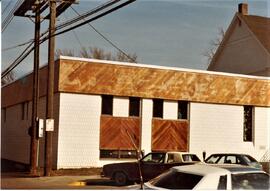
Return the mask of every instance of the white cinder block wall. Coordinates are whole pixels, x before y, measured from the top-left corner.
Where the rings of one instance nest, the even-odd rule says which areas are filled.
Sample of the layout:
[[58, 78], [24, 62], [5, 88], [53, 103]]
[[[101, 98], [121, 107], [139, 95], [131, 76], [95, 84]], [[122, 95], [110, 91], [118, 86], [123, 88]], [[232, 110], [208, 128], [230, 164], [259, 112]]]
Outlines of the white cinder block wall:
[[[255, 107], [255, 122], [254, 120], [255, 127], [254, 125], [255, 130], [254, 135], [255, 139], [254, 144], [256, 153], [258, 156], [258, 160], [261, 160], [261, 158], [265, 153], [265, 152], [268, 148], [268, 152], [269, 152], [270, 142], [270, 108], [264, 107]], [[268, 158], [269, 156], [269, 154], [268, 153]]]
[[[253, 142], [243, 142], [243, 106], [224, 105], [216, 104], [190, 103], [190, 151], [195, 153], [202, 158], [202, 152], [206, 151], [208, 157], [212, 153], [222, 152], [226, 152], [245, 153], [250, 154], [258, 160], [262, 157], [262, 152], [256, 147], [256, 143], [260, 137], [260, 136], [264, 138], [257, 144], [261, 145], [265, 145], [269, 142], [269, 138], [266, 138], [267, 131], [269, 122], [264, 122], [261, 124], [257, 121], [261, 120], [267, 121], [262, 117], [266, 118], [269, 113], [269, 108], [256, 108], [255, 119], [257, 115], [257, 119], [255, 121], [255, 147]], [[262, 126], [259, 129], [258, 126]]]
[[99, 148], [100, 124], [101, 102], [101, 96], [89, 95], [75, 94], [61, 93], [60, 96], [59, 120], [58, 155], [57, 168], [77, 168], [93, 166], [98, 166], [99, 158]]

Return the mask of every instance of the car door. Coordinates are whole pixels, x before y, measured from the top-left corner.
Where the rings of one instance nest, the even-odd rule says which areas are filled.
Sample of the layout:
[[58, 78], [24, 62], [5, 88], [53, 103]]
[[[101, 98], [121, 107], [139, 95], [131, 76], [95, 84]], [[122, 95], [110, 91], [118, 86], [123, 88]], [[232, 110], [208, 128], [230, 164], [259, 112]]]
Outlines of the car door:
[[163, 172], [164, 172], [164, 167], [165, 153], [151, 153], [142, 159], [140, 164], [141, 166], [142, 174], [144, 181], [149, 180], [157, 176]]

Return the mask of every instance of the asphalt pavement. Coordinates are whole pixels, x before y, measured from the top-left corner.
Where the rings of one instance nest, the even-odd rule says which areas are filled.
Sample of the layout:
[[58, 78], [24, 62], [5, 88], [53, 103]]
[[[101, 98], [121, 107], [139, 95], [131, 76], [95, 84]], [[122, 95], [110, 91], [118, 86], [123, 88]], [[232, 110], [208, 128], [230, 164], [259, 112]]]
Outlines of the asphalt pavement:
[[66, 176], [34, 177], [30, 177], [27, 173], [23, 172], [15, 172], [11, 173], [1, 173], [1, 189], [35, 189], [33, 190], [40, 189], [97, 189], [99, 190], [104, 189], [109, 190], [118, 189], [116, 190], [124, 189], [137, 188], [133, 185], [127, 186], [116, 186], [114, 182], [108, 179], [103, 178], [99, 175], [79, 176], [70, 176], [64, 175]]

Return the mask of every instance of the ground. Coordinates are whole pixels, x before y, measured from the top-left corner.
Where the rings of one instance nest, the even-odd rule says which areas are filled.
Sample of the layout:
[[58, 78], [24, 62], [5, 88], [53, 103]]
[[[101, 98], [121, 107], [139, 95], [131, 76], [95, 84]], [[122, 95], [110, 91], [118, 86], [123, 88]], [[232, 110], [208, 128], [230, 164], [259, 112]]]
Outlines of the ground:
[[1, 160], [1, 189], [110, 189], [128, 189], [128, 186], [124, 186], [122, 187], [116, 186], [114, 182], [106, 178], [100, 177], [101, 168], [92, 168], [72, 169], [68, 169], [52, 170], [52, 176], [48, 177], [43, 176], [43, 171], [44, 170], [40, 169], [37, 176], [32, 176], [28, 171], [25, 165], [4, 160]]

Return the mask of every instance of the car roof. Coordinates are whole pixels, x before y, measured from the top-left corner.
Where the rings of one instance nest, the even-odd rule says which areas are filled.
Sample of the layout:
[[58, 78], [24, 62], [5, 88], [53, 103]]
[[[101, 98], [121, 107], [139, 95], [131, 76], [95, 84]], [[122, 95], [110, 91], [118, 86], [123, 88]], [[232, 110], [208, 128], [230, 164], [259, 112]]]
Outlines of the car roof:
[[227, 164], [210, 164], [208, 165], [213, 166], [225, 169], [231, 172], [232, 173], [247, 172], [263, 172], [262, 170], [257, 168], [246, 166], [241, 165]]
[[247, 156], [251, 156], [247, 154], [231, 153], [214, 153], [208, 156], [220, 155], [222, 156], [223, 155], [233, 155], [240, 156], [242, 155]]
[[173, 151], [168, 152], [166, 153], [175, 153], [184, 154], [197, 155], [195, 153], [183, 152]]
[[216, 174], [241, 173], [254, 172], [259, 173], [263, 173], [263, 171], [259, 169], [238, 165], [232, 165], [234, 164], [226, 165], [207, 164], [194, 164], [192, 165], [188, 165], [172, 167], [172, 171], [173, 170], [180, 172], [184, 172], [188, 173], [201, 175]]
[[190, 165], [178, 166], [172, 167], [172, 170], [179, 172], [184, 172], [194, 174], [203, 175], [215, 173], [220, 173], [224, 174], [228, 173], [228, 170], [221, 168], [204, 164], [192, 164], [194, 165]]

